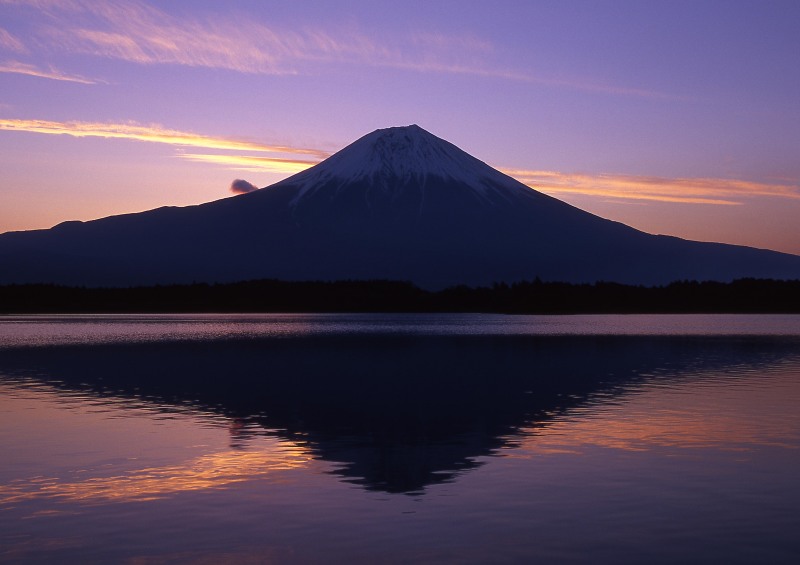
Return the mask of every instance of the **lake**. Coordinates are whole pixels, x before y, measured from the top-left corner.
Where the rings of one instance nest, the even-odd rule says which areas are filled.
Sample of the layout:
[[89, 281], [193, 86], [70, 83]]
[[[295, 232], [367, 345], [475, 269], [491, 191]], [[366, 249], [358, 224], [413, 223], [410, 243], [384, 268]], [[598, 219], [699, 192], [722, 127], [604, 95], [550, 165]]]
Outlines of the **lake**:
[[800, 552], [800, 316], [685, 315], [663, 316], [333, 315], [97, 315], [0, 317], [0, 561], [10, 563], [734, 563], [799, 563]]

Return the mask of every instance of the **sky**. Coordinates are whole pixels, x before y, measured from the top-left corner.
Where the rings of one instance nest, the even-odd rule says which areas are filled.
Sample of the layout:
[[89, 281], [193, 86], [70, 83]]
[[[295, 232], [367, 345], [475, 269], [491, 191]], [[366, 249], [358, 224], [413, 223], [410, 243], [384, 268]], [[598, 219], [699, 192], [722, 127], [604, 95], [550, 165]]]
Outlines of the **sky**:
[[375, 129], [414, 123], [532, 187], [588, 211], [649, 232], [800, 253], [800, 3], [796, 1], [501, 1], [287, 1], [0, 0], [0, 232], [46, 228], [68, 220], [85, 220], [167, 206], [186, 206], [234, 196], [233, 188], [264, 187], [300, 171]]

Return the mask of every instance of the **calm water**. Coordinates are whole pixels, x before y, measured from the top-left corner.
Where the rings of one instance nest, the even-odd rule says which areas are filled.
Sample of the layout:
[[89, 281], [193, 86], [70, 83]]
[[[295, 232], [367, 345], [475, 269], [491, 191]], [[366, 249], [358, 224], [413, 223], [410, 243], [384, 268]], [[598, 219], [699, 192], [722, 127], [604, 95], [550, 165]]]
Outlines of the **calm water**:
[[3, 317], [0, 325], [0, 561], [56, 563], [440, 563], [799, 563], [800, 547], [800, 316], [635, 316], [328, 315], [102, 316]]

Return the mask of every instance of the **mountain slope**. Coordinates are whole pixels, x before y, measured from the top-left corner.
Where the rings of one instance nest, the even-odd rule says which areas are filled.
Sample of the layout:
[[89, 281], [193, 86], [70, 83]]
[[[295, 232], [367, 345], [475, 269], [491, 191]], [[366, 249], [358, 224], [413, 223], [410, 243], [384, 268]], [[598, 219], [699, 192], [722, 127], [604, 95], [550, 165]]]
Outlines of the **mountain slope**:
[[581, 282], [608, 280], [634, 284], [659, 284], [681, 279], [726, 280], [743, 277], [800, 278], [800, 257], [746, 247], [685, 241], [677, 238], [651, 235], [588, 213], [533, 190], [416, 126], [373, 131], [314, 167], [258, 191], [197, 206], [166, 208], [86, 222], [67, 222], [51, 229], [0, 234], [0, 282], [50, 282], [96, 286], [275, 278], [288, 280], [385, 279], [410, 280], [429, 289], [458, 284], [471, 285], [536, 278]]

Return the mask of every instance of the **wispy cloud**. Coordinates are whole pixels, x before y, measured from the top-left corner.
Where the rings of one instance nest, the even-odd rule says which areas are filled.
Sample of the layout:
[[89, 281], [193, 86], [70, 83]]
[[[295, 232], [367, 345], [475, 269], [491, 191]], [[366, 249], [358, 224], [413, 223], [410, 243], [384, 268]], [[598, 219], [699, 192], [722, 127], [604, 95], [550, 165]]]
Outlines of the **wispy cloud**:
[[22, 42], [8, 31], [0, 27], [0, 49], [20, 53], [26, 53], [29, 51]]
[[[0, 130], [80, 137], [95, 137], [165, 144], [181, 148], [193, 148], [207, 150], [201, 153], [180, 151], [177, 156], [182, 159], [219, 165], [232, 170], [292, 174], [302, 171], [330, 156], [330, 152], [318, 148], [273, 144], [228, 137], [216, 137], [171, 129], [158, 125], [99, 123], [73, 121], [63, 122], [40, 120], [0, 119]], [[754, 197], [800, 199], [800, 183], [795, 179], [785, 179], [774, 182], [760, 182], [735, 179], [713, 178], [675, 178], [612, 174], [587, 174], [542, 170], [504, 168], [500, 170], [532, 188], [554, 196], [574, 195], [617, 200], [716, 205], [739, 205]]]
[[[42, 12], [51, 16], [53, 23], [38, 30], [50, 46], [70, 52], [122, 60], [142, 64], [172, 64], [233, 70], [245, 73], [272, 74], [293, 74], [298, 72], [297, 65], [303, 62], [357, 59], [369, 56], [385, 57], [388, 52], [377, 43], [357, 31], [338, 35], [317, 29], [295, 30], [273, 28], [263, 23], [235, 14], [212, 17], [176, 17], [143, 2], [130, 1], [118, 2], [111, 0], [86, 2], [77, 0], [64, 2], [48, 2]], [[70, 12], [70, 24], [63, 26], [63, 18], [57, 18], [58, 12]]]
[[594, 175], [535, 170], [511, 169], [500, 169], [505, 173], [533, 188], [555, 196], [571, 194], [614, 199], [714, 205], [737, 205], [752, 197], [768, 197], [800, 199], [800, 184], [766, 183], [733, 179], [713, 178], [672, 178], [645, 176], [598, 174]]
[[280, 154], [307, 155], [320, 159], [327, 157], [329, 153], [316, 149], [266, 144], [244, 140], [221, 137], [214, 137], [164, 128], [159, 125], [149, 125], [79, 122], [63, 122], [39, 120], [0, 119], [0, 130], [61, 135], [67, 135], [75, 137], [93, 137], [123, 139], [166, 144], [185, 147], [195, 147], [207, 149], [264, 152]]
[[185, 153], [178, 155], [182, 158], [193, 161], [211, 163], [224, 166], [233, 170], [255, 172], [268, 172], [286, 174], [293, 174], [304, 170], [318, 163], [321, 159], [308, 160], [298, 159], [291, 159], [276, 157], [244, 155], [202, 154]]
[[120, 60], [145, 65], [169, 64], [230, 70], [245, 73], [278, 75], [319, 72], [320, 64], [340, 63], [392, 68], [416, 72], [467, 75], [527, 83], [553, 88], [562, 88], [636, 97], [675, 98], [671, 95], [645, 89], [576, 78], [568, 80], [542, 75], [534, 71], [504, 68], [501, 50], [485, 39], [471, 35], [454, 35], [421, 31], [397, 37], [375, 37], [353, 25], [347, 28], [304, 28], [290, 29], [275, 26], [235, 13], [199, 15], [177, 17], [142, 1], [92, 0], [39, 0], [26, 3], [38, 10], [51, 22], [34, 29], [38, 44], [58, 53], [74, 53]]
[[0, 73], [6, 73], [19, 74], [60, 81], [73, 82], [83, 84], [96, 84], [103, 81], [92, 80], [78, 75], [70, 75], [62, 72], [52, 67], [47, 70], [41, 69], [34, 65], [13, 61], [7, 61], [5, 62], [0, 62]]

